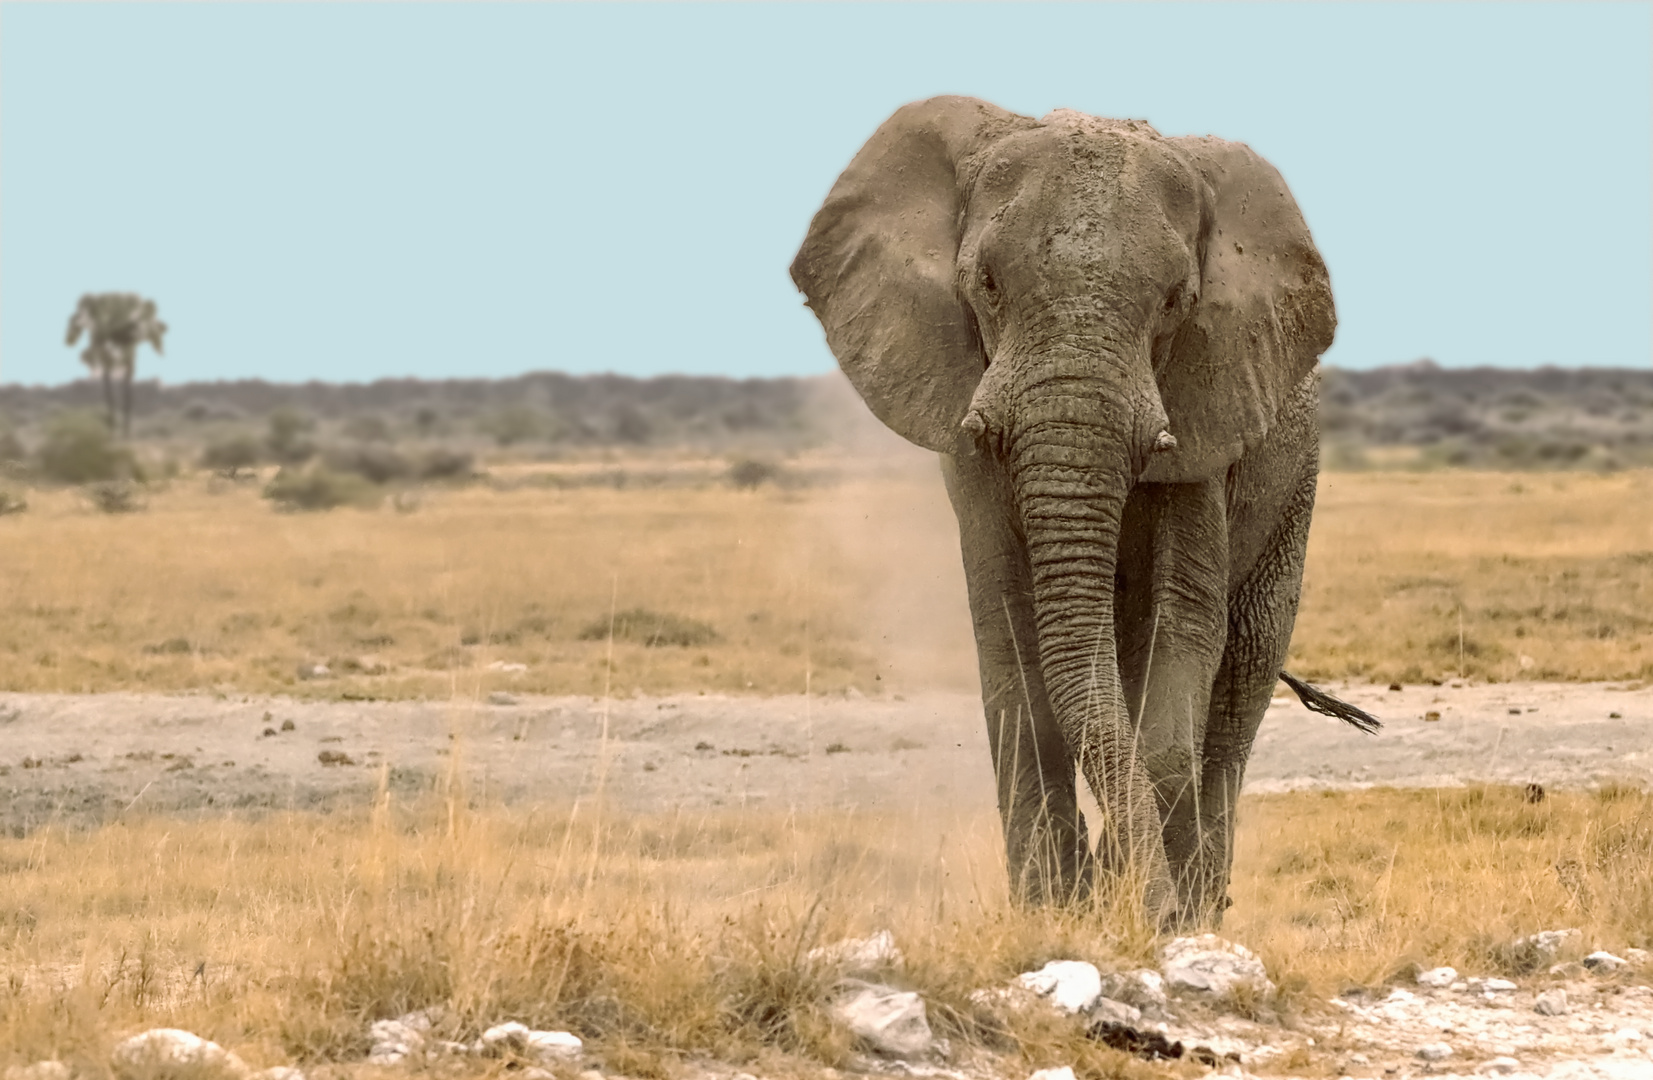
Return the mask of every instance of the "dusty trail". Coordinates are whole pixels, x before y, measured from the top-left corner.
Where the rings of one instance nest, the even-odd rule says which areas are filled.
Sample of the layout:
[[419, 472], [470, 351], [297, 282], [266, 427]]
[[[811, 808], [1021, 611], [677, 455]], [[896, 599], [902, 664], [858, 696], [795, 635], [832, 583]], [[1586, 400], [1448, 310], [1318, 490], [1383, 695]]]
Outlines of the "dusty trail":
[[[382, 779], [399, 794], [428, 789], [445, 776], [461, 775], [471, 798], [489, 802], [566, 804], [594, 793], [599, 777], [615, 807], [639, 811], [745, 806], [991, 812], [991, 782], [977, 699], [962, 694], [926, 694], [907, 699], [646, 697], [613, 700], [525, 697], [504, 705], [484, 702], [302, 702], [279, 698], [220, 699], [210, 696], [0, 694], [0, 826], [16, 835], [49, 822], [88, 826], [130, 811], [173, 813], [344, 806], [371, 797]], [[1581, 787], [1607, 779], [1653, 782], [1653, 688], [1624, 684], [1515, 684], [1410, 687], [1398, 692], [1362, 685], [1333, 688], [1386, 720], [1382, 733], [1372, 737], [1306, 711], [1291, 697], [1276, 697], [1248, 770], [1247, 791], [1372, 785], [1435, 786], [1481, 780]]]

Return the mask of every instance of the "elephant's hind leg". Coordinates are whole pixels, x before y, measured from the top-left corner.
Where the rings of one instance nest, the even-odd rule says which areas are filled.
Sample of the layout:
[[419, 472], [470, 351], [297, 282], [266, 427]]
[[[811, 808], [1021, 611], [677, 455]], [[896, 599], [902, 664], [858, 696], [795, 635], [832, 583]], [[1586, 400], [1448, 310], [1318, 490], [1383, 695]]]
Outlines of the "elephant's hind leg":
[[1187, 895], [1196, 917], [1218, 923], [1228, 900], [1236, 805], [1254, 738], [1269, 704], [1289, 647], [1299, 599], [1308, 531], [1314, 502], [1317, 468], [1316, 456], [1311, 450], [1276, 526], [1251, 569], [1229, 597], [1227, 646], [1213, 686], [1205, 735], [1201, 789], [1201, 846]]

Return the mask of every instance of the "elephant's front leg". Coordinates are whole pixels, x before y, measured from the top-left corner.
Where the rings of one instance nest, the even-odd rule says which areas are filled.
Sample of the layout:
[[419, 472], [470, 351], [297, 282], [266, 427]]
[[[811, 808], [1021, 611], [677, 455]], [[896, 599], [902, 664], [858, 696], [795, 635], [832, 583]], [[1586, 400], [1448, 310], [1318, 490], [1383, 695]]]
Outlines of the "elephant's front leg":
[[988, 458], [942, 456], [943, 474], [958, 522], [978, 654], [982, 692], [1013, 895], [1027, 903], [1067, 903], [1087, 896], [1092, 885], [1087, 830], [1077, 806], [1074, 764], [1054, 717], [1041, 674], [1025, 544], [1016, 530], [1011, 493], [1000, 465]]
[[1198, 919], [1196, 908], [1203, 891], [1196, 879], [1203, 867], [1202, 763], [1211, 690], [1226, 645], [1229, 561], [1226, 502], [1222, 478], [1195, 484], [1138, 484], [1127, 503], [1116, 576], [1116, 627], [1122, 686], [1136, 735], [1138, 756], [1146, 768], [1158, 803], [1166, 852], [1184, 920]]

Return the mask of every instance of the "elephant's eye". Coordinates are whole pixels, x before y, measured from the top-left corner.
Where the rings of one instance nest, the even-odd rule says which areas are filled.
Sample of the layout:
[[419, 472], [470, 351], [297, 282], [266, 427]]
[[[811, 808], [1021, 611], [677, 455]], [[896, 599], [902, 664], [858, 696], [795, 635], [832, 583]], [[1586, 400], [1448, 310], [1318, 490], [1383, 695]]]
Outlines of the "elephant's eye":
[[1180, 286], [1170, 291], [1163, 305], [1163, 313], [1169, 314], [1176, 310], [1181, 301], [1182, 293]]
[[980, 270], [979, 280], [981, 289], [988, 295], [995, 295], [997, 291], [997, 287], [996, 282], [989, 268], [982, 266]]

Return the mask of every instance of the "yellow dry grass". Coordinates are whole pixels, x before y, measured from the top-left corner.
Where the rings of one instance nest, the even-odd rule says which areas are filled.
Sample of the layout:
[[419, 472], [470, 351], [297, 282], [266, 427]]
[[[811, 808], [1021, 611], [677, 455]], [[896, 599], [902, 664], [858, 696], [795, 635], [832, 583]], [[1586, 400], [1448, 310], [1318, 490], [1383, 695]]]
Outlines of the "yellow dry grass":
[[[28, 513], [0, 518], [0, 576], [9, 614], [0, 626], [0, 689], [81, 692], [116, 690], [263, 692], [393, 698], [467, 696], [493, 689], [556, 693], [719, 692], [784, 693], [973, 685], [973, 659], [953, 522], [932, 463], [915, 458], [915, 469], [849, 472], [845, 483], [793, 490], [734, 491], [719, 483], [672, 489], [486, 487], [434, 493], [415, 514], [347, 509], [320, 514], [276, 514], [251, 485], [228, 487], [197, 476], [152, 495], [146, 513], [100, 515], [72, 492], [34, 492]], [[1621, 679], [1653, 675], [1653, 471], [1614, 474], [1328, 473], [1323, 477], [1292, 661], [1307, 677], [1415, 681], [1461, 674], [1474, 678]], [[704, 624], [718, 636], [704, 644], [656, 646], [619, 639], [610, 669], [604, 630], [609, 612], [639, 608]], [[296, 672], [321, 662], [335, 677], [307, 683]], [[520, 675], [489, 668], [491, 664], [526, 664]]]
[[1653, 678], [1653, 484], [1653, 471], [1614, 473], [1323, 473], [1291, 660], [1304, 676], [1414, 682], [1457, 675], [1486, 679], [1595, 680]]
[[[358, 814], [189, 823], [135, 820], [88, 833], [51, 830], [0, 842], [0, 1065], [57, 1055], [97, 1076], [115, 1038], [146, 1026], [179, 1025], [220, 1041], [255, 1064], [362, 1060], [370, 1020], [440, 1006], [439, 1033], [465, 1040], [504, 1018], [577, 1031], [612, 1072], [665, 1077], [683, 1057], [707, 1055], [783, 1077], [842, 1063], [849, 1046], [822, 1015], [826, 977], [806, 960], [810, 947], [888, 927], [909, 961], [889, 979], [923, 992], [939, 1034], [999, 1056], [1010, 1070], [1075, 1062], [1086, 1077], [1131, 1075], [1143, 1067], [1031, 1016], [1006, 1028], [969, 1002], [969, 993], [1056, 958], [1085, 958], [1115, 969], [1151, 959], [1153, 938], [1129, 918], [1020, 912], [1006, 906], [994, 820], [938, 821], [921, 814], [717, 814], [608, 819], [593, 805], [567, 810], [468, 810], [462, 791], [413, 807], [380, 804]], [[1471, 972], [1529, 974], [1513, 939], [1540, 929], [1577, 925], [1591, 946], [1646, 946], [1653, 935], [1653, 797], [1626, 789], [1557, 794], [1531, 805], [1517, 788], [1281, 795], [1245, 800], [1228, 933], [1258, 949], [1286, 993], [1281, 1009], [1316, 1009], [1316, 997], [1447, 962]]]

